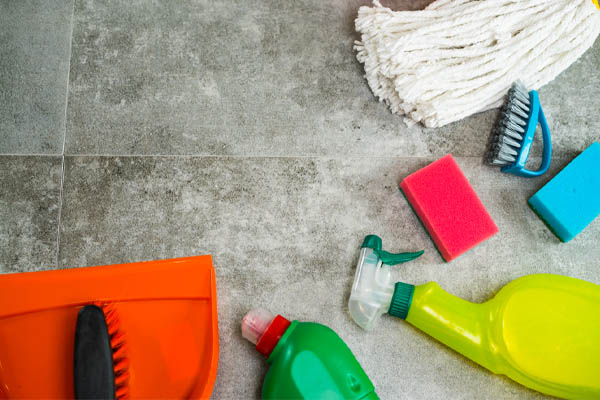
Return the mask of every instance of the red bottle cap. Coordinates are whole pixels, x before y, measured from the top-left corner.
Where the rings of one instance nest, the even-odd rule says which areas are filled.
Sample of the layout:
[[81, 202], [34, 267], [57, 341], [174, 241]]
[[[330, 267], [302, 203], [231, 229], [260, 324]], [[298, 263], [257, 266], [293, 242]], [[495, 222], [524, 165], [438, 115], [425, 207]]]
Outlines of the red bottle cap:
[[256, 346], [257, 351], [258, 351], [266, 357], [268, 358], [275, 347], [291, 323], [290, 321], [280, 315], [277, 315], [270, 324], [264, 333], [260, 338]]

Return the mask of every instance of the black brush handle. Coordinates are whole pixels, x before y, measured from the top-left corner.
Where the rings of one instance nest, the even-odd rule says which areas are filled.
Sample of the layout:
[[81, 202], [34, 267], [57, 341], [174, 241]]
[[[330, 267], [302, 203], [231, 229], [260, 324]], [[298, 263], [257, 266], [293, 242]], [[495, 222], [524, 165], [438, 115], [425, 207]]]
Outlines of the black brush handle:
[[75, 336], [74, 363], [74, 386], [76, 399], [115, 399], [115, 389], [112, 351], [109, 334], [104, 314], [101, 308], [93, 305], [89, 305], [82, 308], [78, 314]]

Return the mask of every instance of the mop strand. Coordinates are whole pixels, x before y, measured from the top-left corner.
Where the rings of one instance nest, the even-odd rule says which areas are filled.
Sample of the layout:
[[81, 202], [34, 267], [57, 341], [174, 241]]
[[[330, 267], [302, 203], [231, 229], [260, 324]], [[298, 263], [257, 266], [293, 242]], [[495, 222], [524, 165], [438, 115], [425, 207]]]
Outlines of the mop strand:
[[520, 80], [531, 89], [536, 89], [551, 81], [580, 57], [594, 42], [600, 31], [600, 13], [593, 0], [436, 0], [422, 11], [393, 11], [374, 0], [374, 7], [360, 7], [355, 23], [356, 29], [361, 35], [361, 40], [354, 42], [358, 60], [364, 64], [365, 76], [374, 94], [388, 105], [392, 112], [405, 116], [404, 120], [409, 125], [419, 122], [428, 127], [439, 127], [479, 112], [500, 106], [513, 82]]

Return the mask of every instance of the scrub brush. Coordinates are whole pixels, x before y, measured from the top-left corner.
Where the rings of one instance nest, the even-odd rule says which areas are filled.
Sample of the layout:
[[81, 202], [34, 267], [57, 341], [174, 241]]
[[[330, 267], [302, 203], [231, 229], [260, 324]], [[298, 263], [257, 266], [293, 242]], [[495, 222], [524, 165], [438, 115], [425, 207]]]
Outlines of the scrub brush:
[[[528, 92], [526, 88], [521, 82], [517, 81], [512, 86], [508, 93], [506, 101], [500, 115], [499, 121], [493, 132], [493, 137], [489, 151], [486, 158], [489, 164], [502, 167], [501, 171], [525, 177], [534, 177], [542, 175], [547, 171], [550, 165], [551, 151], [550, 131], [539, 101], [538, 91], [533, 90]], [[541, 125], [542, 136], [544, 145], [540, 168], [536, 171], [529, 170], [525, 167], [538, 123]]]
[[82, 308], [78, 315], [75, 337], [74, 366], [74, 386], [76, 399], [86, 399], [95, 398], [124, 400], [130, 397], [128, 384], [129, 376], [129, 367], [125, 337], [120, 328], [120, 323], [117, 312], [113, 305], [97, 303]]

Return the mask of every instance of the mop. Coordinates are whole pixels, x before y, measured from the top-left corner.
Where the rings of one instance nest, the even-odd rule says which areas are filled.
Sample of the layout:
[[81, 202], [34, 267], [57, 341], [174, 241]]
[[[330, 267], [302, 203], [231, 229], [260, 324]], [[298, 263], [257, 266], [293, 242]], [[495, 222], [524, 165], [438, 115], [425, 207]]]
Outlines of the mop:
[[375, 96], [386, 103], [393, 113], [405, 116], [404, 120], [409, 126], [419, 122], [427, 127], [440, 127], [476, 113], [501, 106], [508, 90], [515, 80], [534, 90], [551, 81], [580, 57], [594, 42], [600, 31], [600, 13], [597, 0], [436, 0], [422, 11], [393, 11], [374, 0], [374, 7], [360, 7], [355, 23], [356, 29], [361, 35], [361, 40], [354, 42], [358, 60], [364, 64], [365, 76]]

